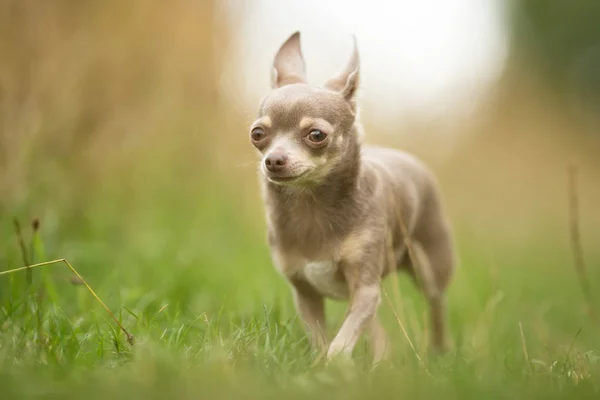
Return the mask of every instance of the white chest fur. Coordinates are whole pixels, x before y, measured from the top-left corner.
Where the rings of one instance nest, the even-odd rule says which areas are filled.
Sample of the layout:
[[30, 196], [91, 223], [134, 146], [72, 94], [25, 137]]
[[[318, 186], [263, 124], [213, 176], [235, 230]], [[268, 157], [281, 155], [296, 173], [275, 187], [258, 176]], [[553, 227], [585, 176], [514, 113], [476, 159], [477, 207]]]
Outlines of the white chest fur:
[[338, 264], [332, 261], [309, 261], [304, 264], [303, 273], [305, 278], [317, 291], [323, 295], [342, 300], [348, 298], [348, 289], [346, 283], [340, 279], [338, 272]]

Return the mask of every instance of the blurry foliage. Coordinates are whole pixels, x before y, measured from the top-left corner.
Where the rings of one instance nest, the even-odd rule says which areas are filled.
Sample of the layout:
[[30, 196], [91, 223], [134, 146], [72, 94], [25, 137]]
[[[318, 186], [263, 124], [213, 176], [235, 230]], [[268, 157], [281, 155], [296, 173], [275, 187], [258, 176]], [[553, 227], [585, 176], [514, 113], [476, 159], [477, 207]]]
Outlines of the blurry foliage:
[[600, 0], [516, 0], [512, 2], [511, 15], [512, 45], [513, 53], [517, 58], [533, 67], [534, 71], [539, 73], [547, 85], [559, 91], [575, 98], [600, 112]]
[[21, 0], [0, 2], [0, 200], [18, 202], [33, 195], [27, 188], [42, 184], [58, 192], [76, 180], [78, 190], [101, 183], [114, 167], [125, 180], [135, 172], [135, 165], [143, 156], [156, 157], [185, 148], [190, 150], [189, 156], [200, 150], [195, 136], [199, 129], [207, 129], [216, 120], [215, 107], [219, 96], [215, 76], [220, 56], [214, 51], [215, 43], [221, 38], [219, 21], [213, 18], [214, 8], [212, 2], [175, 1], [168, 4], [136, 0], [125, 2], [111, 0], [82, 2], [60, 1], [44, 2]]
[[[156, 287], [156, 275], [166, 264], [178, 298], [182, 304], [197, 298], [199, 293], [221, 304], [219, 279], [228, 277], [225, 268], [217, 279], [213, 273], [210, 289], [196, 287], [211, 266], [240, 265], [240, 254], [229, 249], [247, 235], [232, 204], [245, 200], [227, 193], [227, 183], [218, 169], [219, 149], [231, 140], [224, 134], [206, 144], [223, 120], [219, 110], [219, 70], [228, 39], [228, 25], [223, 23], [213, 2], [180, 0], [168, 2], [97, 0], [82, 2], [66, 1], [0, 0], [0, 264], [3, 269], [22, 265], [15, 243], [11, 217], [15, 216], [25, 223], [39, 216], [48, 258], [66, 257], [92, 279], [118, 273], [120, 281], [148, 287]], [[235, 247], [246, 256], [253, 253], [243, 242]], [[7, 293], [8, 279], [0, 281], [0, 298]], [[62, 269], [50, 268], [57, 280]], [[210, 298], [209, 290], [218, 293]]]

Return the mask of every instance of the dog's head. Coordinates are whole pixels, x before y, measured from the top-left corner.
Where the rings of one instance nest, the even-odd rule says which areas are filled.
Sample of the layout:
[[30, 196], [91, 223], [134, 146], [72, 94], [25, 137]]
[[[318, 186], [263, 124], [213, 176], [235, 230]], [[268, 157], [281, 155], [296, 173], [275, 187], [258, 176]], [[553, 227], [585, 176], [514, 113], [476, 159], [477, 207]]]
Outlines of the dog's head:
[[250, 126], [250, 141], [262, 155], [261, 170], [268, 180], [274, 183], [301, 186], [319, 185], [334, 168], [344, 161], [344, 156], [356, 147], [357, 140], [355, 124], [357, 109], [355, 97], [359, 82], [359, 57], [355, 39], [353, 54], [345, 69], [338, 75], [327, 81], [323, 87], [313, 87], [306, 82], [305, 64], [300, 45], [300, 35], [297, 31], [283, 44], [275, 56], [272, 73], [272, 90], [261, 102], [258, 119]]

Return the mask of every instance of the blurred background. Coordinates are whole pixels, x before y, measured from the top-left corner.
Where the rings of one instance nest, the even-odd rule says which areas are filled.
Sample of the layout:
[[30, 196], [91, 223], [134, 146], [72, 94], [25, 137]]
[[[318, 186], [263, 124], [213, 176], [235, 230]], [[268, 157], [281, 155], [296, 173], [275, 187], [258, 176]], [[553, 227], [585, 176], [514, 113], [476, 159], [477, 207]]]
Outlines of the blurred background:
[[[498, 286], [507, 296], [508, 320], [534, 317], [557, 322], [551, 331], [557, 341], [572, 335], [587, 312], [573, 266], [570, 244], [567, 166], [577, 164], [582, 240], [590, 282], [599, 281], [600, 197], [600, 2], [593, 0], [499, 1], [457, 0], [452, 2], [414, 1], [236, 1], [180, 0], [168, 2], [132, 1], [1, 0], [0, 5], [0, 269], [22, 266], [12, 221], [18, 217], [28, 236], [32, 219], [40, 218], [40, 244], [33, 261], [65, 257], [81, 271], [109, 304], [140, 309], [169, 307], [191, 315], [222, 309], [240, 316], [261, 310], [262, 304], [280, 304], [286, 316], [293, 315], [287, 285], [272, 268], [265, 240], [263, 210], [258, 188], [257, 157], [247, 135], [261, 97], [269, 90], [270, 65], [278, 46], [294, 31], [300, 29], [311, 82], [318, 85], [342, 67], [351, 53], [351, 34], [356, 34], [362, 58], [361, 114], [368, 142], [406, 149], [424, 160], [438, 175], [457, 237], [461, 263], [450, 297], [455, 324], [474, 328], [479, 323], [460, 310], [484, 307]], [[54, 286], [57, 300], [70, 316], [89, 308], [91, 303], [68, 302], [80, 289], [69, 284], [69, 272], [59, 265], [39, 271], [39, 276]], [[4, 301], [17, 291], [23, 276], [0, 280], [0, 296]], [[541, 323], [539, 335], [549, 334]]]

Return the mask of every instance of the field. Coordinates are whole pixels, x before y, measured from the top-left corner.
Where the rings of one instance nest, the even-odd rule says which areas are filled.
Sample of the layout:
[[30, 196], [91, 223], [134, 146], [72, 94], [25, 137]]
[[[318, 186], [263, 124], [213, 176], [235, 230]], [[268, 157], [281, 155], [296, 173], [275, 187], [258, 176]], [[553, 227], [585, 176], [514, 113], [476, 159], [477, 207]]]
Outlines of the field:
[[[600, 321], [592, 317], [600, 305], [600, 250], [594, 245], [600, 239], [598, 139], [585, 134], [598, 128], [576, 124], [559, 111], [564, 108], [522, 70], [504, 78], [484, 112], [461, 126], [462, 138], [433, 139], [443, 122], [415, 124], [416, 136], [394, 135], [367, 122], [368, 141], [407, 148], [429, 163], [438, 175], [455, 231], [460, 261], [448, 298], [453, 350], [443, 358], [428, 357], [426, 304], [405, 275], [387, 279], [380, 314], [393, 343], [391, 362], [370, 371], [368, 347], [362, 341], [355, 354], [356, 366], [326, 366], [312, 353], [295, 313], [287, 284], [273, 269], [267, 247], [253, 152], [247, 138], [248, 115], [234, 114], [226, 101], [218, 100], [217, 69], [224, 62], [205, 37], [217, 38], [223, 48], [229, 39], [218, 23], [206, 17], [213, 7], [201, 1], [192, 11], [182, 2], [168, 8], [134, 0], [127, 7], [108, 1], [95, 9], [23, 5], [0, 14], [0, 73], [0, 271], [64, 257], [79, 272], [135, 340], [132, 346], [106, 311], [63, 263], [0, 276], [0, 398], [35, 398], [313, 398], [597, 398], [600, 393]], [[578, 276], [570, 230], [576, 226], [592, 297], [589, 302]], [[331, 335], [342, 322], [344, 303], [327, 303]], [[575, 190], [569, 190], [567, 166], [576, 163], [579, 177]], [[580, 210], [575, 225], [568, 199], [575, 192]], [[55, 21], [79, 21], [64, 25], [39, 24], [43, 15]], [[111, 19], [117, 6], [122, 19]]]

